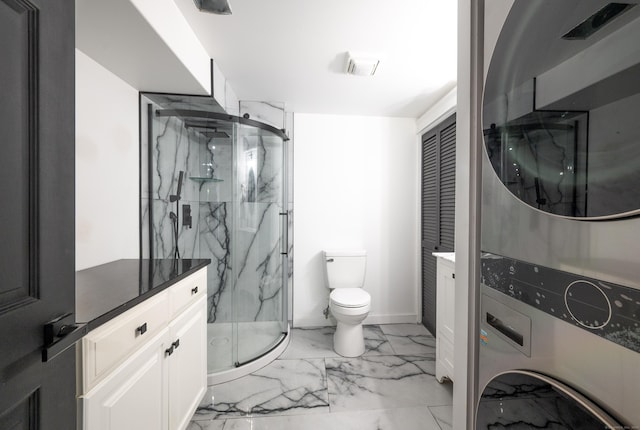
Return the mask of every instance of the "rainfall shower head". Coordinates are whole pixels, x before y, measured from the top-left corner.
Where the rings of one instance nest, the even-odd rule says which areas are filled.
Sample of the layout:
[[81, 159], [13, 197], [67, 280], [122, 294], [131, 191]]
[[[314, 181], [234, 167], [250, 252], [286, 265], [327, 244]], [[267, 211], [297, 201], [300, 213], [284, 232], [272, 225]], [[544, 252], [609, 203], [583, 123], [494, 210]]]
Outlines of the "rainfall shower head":
[[227, 0], [194, 0], [196, 7], [202, 12], [207, 12], [222, 15], [231, 15], [232, 13], [230, 6]]
[[188, 120], [184, 120], [184, 124], [185, 128], [194, 130], [199, 133], [208, 138], [229, 138], [230, 136], [227, 132], [219, 130], [220, 122], [216, 121]]

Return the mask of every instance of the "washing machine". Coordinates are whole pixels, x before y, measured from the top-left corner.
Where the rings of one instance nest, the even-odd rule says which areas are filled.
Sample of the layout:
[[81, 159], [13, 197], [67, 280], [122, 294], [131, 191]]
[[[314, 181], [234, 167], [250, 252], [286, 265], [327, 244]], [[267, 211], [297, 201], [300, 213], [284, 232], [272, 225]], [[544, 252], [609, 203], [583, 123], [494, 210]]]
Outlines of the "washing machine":
[[596, 0], [485, 0], [485, 73], [481, 123], [483, 136], [480, 316], [478, 382], [476, 428], [560, 428], [573, 429], [640, 428], [640, 7], [637, 1], [611, 2]]

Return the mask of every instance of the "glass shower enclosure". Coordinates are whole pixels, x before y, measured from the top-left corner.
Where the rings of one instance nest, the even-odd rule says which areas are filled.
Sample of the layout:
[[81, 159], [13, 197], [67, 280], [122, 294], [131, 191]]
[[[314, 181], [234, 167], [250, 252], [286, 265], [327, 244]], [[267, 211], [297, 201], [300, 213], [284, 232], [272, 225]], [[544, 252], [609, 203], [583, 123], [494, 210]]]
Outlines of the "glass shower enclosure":
[[286, 188], [286, 146], [288, 138], [283, 131], [258, 121], [226, 114], [211, 98], [152, 94], [141, 94], [141, 258], [157, 259], [178, 258], [207, 258], [212, 260], [208, 268], [208, 366], [210, 375], [242, 366], [259, 358], [276, 348], [288, 336], [287, 288], [288, 216], [285, 204]]

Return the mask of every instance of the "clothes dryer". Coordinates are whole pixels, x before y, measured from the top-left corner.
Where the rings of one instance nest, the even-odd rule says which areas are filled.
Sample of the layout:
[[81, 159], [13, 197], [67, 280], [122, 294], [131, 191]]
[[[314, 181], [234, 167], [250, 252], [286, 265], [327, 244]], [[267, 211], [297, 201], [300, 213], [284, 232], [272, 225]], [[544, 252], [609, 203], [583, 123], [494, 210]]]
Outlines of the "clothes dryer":
[[[481, 124], [484, 137], [481, 240], [482, 260], [478, 428], [487, 428], [488, 423], [511, 428], [576, 428], [640, 428], [640, 197], [640, 7], [637, 0], [615, 3], [598, 0], [485, 0], [485, 75]], [[583, 423], [570, 412], [581, 408], [594, 414], [598, 427]]]

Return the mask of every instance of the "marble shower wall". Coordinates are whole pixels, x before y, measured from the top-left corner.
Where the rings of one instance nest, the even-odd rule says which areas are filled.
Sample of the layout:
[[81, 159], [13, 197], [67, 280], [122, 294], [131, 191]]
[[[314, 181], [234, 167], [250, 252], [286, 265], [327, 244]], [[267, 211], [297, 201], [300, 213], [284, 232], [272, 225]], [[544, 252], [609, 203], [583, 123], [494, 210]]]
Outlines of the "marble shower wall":
[[[228, 130], [229, 138], [209, 138], [192, 128], [185, 128], [182, 118], [152, 115], [152, 135], [150, 152], [147, 135], [146, 103], [154, 103], [143, 98], [141, 153], [142, 157], [141, 170], [142, 177], [141, 222], [142, 258], [172, 258], [174, 248], [173, 223], [170, 214], [176, 211], [176, 204], [169, 201], [169, 196], [176, 193], [179, 171], [185, 171], [179, 210], [180, 224], [183, 218], [182, 205], [191, 205], [192, 228], [180, 226], [178, 243], [181, 256], [185, 258], [210, 258], [212, 262], [208, 271], [208, 322], [265, 321], [282, 320], [283, 307], [281, 282], [283, 266], [278, 245], [282, 199], [282, 179], [285, 172], [277, 139], [246, 126]], [[235, 131], [238, 135], [238, 144], [235, 150], [232, 144]], [[150, 171], [148, 164], [149, 155], [152, 160]], [[161, 108], [154, 104], [153, 111]]]

